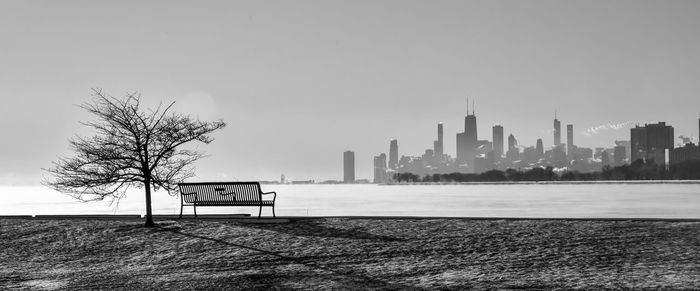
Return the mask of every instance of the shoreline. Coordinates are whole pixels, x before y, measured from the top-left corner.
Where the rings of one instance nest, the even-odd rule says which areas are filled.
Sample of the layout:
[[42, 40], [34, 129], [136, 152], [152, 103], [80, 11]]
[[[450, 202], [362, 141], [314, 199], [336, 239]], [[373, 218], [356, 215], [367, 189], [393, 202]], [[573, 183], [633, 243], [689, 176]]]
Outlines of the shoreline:
[[603, 185], [616, 184], [648, 184], [652, 185], [657, 184], [700, 184], [700, 180], [598, 180], [596, 181], [505, 181], [483, 182], [414, 182], [410, 183], [406, 182], [398, 183], [387, 183], [375, 184], [380, 186], [423, 185], [576, 185], [580, 184], [585, 185], [594, 185], [599, 184]]
[[[180, 221], [259, 221], [263, 223], [267, 223], [276, 221], [305, 220], [330, 219], [350, 219], [359, 220], [363, 219], [376, 220], [455, 220], [478, 221], [491, 220], [496, 221], [500, 220], [507, 221], [598, 221], [604, 222], [609, 221], [667, 222], [700, 222], [700, 218], [665, 218], [643, 217], [486, 217], [482, 216], [478, 217], [422, 216], [291, 216], [263, 217], [259, 219], [255, 216], [248, 214], [202, 214], [195, 218], [191, 215], [183, 215], [182, 219], [177, 215], [157, 214], [152, 216], [157, 224], [158, 220], [165, 221], [169, 221], [173, 220]], [[0, 219], [52, 220], [86, 220], [90, 219], [99, 220], [107, 220], [140, 221], [145, 219], [145, 215], [131, 214], [83, 214], [79, 215], [0, 215]]]

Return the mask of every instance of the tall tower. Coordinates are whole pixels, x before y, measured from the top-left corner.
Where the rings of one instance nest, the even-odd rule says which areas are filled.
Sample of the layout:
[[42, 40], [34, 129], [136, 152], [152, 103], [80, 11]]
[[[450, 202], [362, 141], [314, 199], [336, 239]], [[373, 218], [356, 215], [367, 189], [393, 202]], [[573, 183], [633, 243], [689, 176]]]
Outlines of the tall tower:
[[443, 159], [442, 158], [444, 152], [443, 133], [443, 126], [442, 122], [439, 122], [437, 128], [438, 138], [434, 143], [434, 152], [435, 156], [439, 159]]
[[553, 122], [554, 128], [554, 146], [557, 147], [561, 145], [561, 122], [557, 119], [557, 115], [555, 110], [555, 118]]
[[500, 125], [495, 125], [492, 129], [493, 146], [494, 156], [495, 159], [501, 158], [503, 154], [504, 138], [503, 131], [503, 127]]
[[543, 142], [541, 138], [539, 139], [537, 139], [536, 148], [536, 155], [538, 160], [544, 157], [544, 153]]
[[573, 155], [574, 144], [573, 143], [573, 125], [571, 124], [567, 124], [567, 155], [570, 157], [574, 156]]
[[398, 166], [398, 143], [396, 139], [394, 139], [390, 141], [389, 161], [389, 165], [388, 166], [390, 169], [397, 170]]
[[343, 162], [344, 174], [344, 183], [354, 183], [355, 181], [355, 165], [354, 152], [350, 151], [345, 151], [343, 155], [343, 159], [344, 163]]
[[463, 164], [467, 164], [469, 168], [474, 169], [474, 162], [476, 154], [477, 140], [477, 135], [476, 118], [473, 108], [472, 110], [472, 114], [469, 114], [468, 99], [467, 102], [467, 115], [465, 118], [465, 129], [463, 133], [457, 133], [457, 159], [458, 163]]

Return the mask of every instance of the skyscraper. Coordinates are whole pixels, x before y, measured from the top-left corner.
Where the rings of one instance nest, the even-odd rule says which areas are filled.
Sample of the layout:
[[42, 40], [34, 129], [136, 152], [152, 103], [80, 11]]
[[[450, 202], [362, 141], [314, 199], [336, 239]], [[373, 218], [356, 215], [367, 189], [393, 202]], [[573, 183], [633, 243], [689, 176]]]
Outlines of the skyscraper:
[[457, 133], [457, 161], [461, 164], [467, 163], [469, 167], [473, 169], [474, 159], [476, 155], [477, 140], [477, 131], [476, 118], [474, 110], [472, 108], [472, 115], [469, 114], [469, 109], [467, 106], [467, 115], [465, 118], [465, 129], [463, 133]]
[[355, 165], [354, 152], [350, 151], [345, 151], [343, 155], [343, 159], [344, 163], [343, 165], [344, 171], [344, 183], [354, 183], [355, 181]]
[[492, 129], [493, 146], [494, 156], [496, 160], [502, 157], [503, 153], [504, 139], [503, 131], [503, 127], [500, 125], [495, 125]]
[[557, 147], [561, 145], [561, 124], [559, 120], [557, 118], [556, 111], [555, 114], [555, 118], [553, 122], [554, 130], [554, 146]]
[[438, 138], [434, 143], [434, 154], [437, 158], [438, 160], [442, 159], [443, 153], [444, 153], [443, 140], [443, 125], [440, 121], [437, 128], [438, 132]]
[[375, 156], [373, 161], [374, 163], [374, 183], [386, 183], [387, 179], [387, 167], [386, 154], [383, 153], [378, 156]]
[[567, 124], [567, 154], [571, 160], [572, 157], [573, 159], [573, 151], [574, 147], [573, 140], [573, 125], [571, 124]]
[[508, 150], [506, 154], [508, 161], [512, 162], [519, 159], [519, 155], [520, 153], [518, 148], [517, 147], [517, 141], [513, 134], [510, 134], [508, 138]]
[[673, 140], [674, 140], [674, 128], [665, 124], [665, 122], [660, 122], [657, 124], [647, 124], [643, 127], [636, 126], [630, 130], [631, 156], [631, 162], [641, 159], [654, 159], [657, 164], [665, 164], [665, 150], [674, 148]]
[[389, 165], [388, 166], [390, 169], [397, 170], [398, 166], [398, 143], [396, 139], [394, 139], [390, 141], [389, 161]]
[[517, 143], [517, 141], [513, 134], [510, 134], [508, 138], [508, 150], [510, 151], [514, 149], [516, 149]]
[[536, 146], [536, 156], [538, 160], [544, 157], [544, 153], [543, 142], [541, 138], [539, 139], [537, 139]]

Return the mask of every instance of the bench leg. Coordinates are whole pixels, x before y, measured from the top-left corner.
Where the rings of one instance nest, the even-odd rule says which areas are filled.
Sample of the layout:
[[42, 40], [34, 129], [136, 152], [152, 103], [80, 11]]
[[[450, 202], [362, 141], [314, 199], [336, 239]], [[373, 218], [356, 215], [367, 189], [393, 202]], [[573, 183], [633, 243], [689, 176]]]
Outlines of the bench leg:
[[179, 217], [181, 219], [182, 218], [183, 210], [183, 206], [181, 203], [181, 209]]
[[262, 206], [262, 204], [260, 207], [258, 219], [262, 218], [261, 217]]
[[273, 214], [273, 218], [276, 218], [274, 207], [274, 204], [272, 207]]
[[196, 208], [196, 204], [192, 207], [194, 208], [194, 212], [195, 218], [197, 217]]

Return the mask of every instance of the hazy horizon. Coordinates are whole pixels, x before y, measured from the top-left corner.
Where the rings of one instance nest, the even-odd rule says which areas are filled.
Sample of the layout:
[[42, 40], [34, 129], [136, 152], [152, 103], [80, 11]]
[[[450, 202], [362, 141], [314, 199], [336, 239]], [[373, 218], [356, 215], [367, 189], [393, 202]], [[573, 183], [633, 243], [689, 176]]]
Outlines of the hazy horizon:
[[116, 97], [138, 90], [147, 104], [176, 101], [175, 110], [207, 120], [224, 119], [229, 126], [214, 134], [215, 142], [198, 147], [211, 156], [195, 163], [200, 180], [277, 180], [282, 173], [290, 180], [342, 180], [342, 153], [347, 150], [355, 151], [356, 178], [372, 179], [372, 156], [389, 152], [389, 140], [398, 139], [399, 155], [417, 156], [433, 146], [438, 121], [444, 123], [445, 153], [455, 156], [455, 134], [463, 131], [467, 97], [475, 102], [479, 139], [491, 139], [491, 126], [502, 124], [505, 136], [513, 133], [521, 145], [532, 145], [541, 137], [547, 149], [552, 145], [552, 121], [555, 109], [563, 128], [573, 123], [575, 144], [584, 147], [612, 146], [615, 140], [629, 140], [629, 126], [662, 120], [675, 128], [675, 134], [697, 138], [700, 97], [700, 1], [222, 1], [164, 1], [130, 2], [67, 1], [55, 2], [4, 1], [0, 3], [0, 95], [1, 101], [0, 185], [37, 184], [57, 155], [69, 155], [67, 138], [90, 133], [77, 122], [93, 119], [75, 105], [90, 101], [90, 88], [99, 88]]

